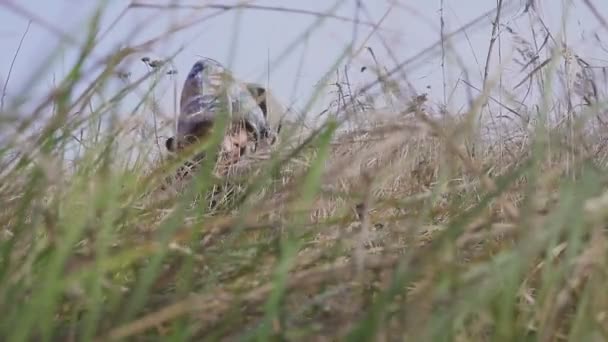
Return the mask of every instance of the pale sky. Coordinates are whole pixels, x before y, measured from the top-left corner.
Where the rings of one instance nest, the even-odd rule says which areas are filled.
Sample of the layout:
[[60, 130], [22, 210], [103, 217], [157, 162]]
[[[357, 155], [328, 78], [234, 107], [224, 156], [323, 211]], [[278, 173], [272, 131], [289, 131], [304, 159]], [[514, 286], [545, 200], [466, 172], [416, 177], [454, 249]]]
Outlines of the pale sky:
[[[322, 24], [314, 24], [316, 17], [301, 14], [255, 10], [244, 10], [240, 12], [230, 11], [204, 21], [169, 37], [153, 47], [151, 51], [135, 56], [125, 68], [136, 78], [145, 73], [146, 67], [138, 59], [146, 54], [157, 59], [167, 57], [182, 46], [186, 47], [175, 59], [178, 93], [189, 68], [199, 55], [210, 57], [230, 66], [236, 76], [249, 81], [270, 82], [270, 87], [281, 101], [288, 104], [293, 101], [299, 110], [306, 103], [318, 82], [352, 39], [354, 23], [327, 18]], [[47, 59], [57, 46], [61, 34], [80, 41], [84, 39], [91, 12], [99, 1], [71, 0], [13, 0], [0, 2], [0, 44], [3, 52], [0, 56], [0, 83], [4, 84], [15, 51], [28, 22], [28, 15], [36, 17], [26, 37], [13, 69], [7, 92], [8, 96], [21, 95], [33, 99], [49, 91], [55, 78], [59, 79], [76, 57], [77, 46], [68, 43], [55, 62]], [[360, 21], [378, 24], [387, 10], [391, 9], [379, 29], [365, 45], [373, 48], [380, 62], [391, 70], [395, 65], [393, 58], [400, 62], [407, 60], [438, 41], [440, 34], [440, 0], [427, 1], [385, 0], [360, 0], [367, 11], [360, 11]], [[170, 10], [130, 9], [112, 28], [94, 50], [95, 59], [107, 54], [119, 45], [138, 44], [165, 31], [176, 22], [183, 23], [212, 14], [215, 10]], [[568, 15], [568, 43], [589, 60], [600, 65], [608, 65], [608, 52], [591, 39], [595, 33], [604, 38], [608, 32], [596, 19], [582, 1], [546, 0], [537, 8], [554, 34], [558, 33], [565, 3], [570, 4]], [[492, 15], [484, 18], [475, 26], [455, 36], [450, 44], [466, 65], [476, 86], [481, 86], [481, 75], [485, 61], [491, 30]], [[410, 81], [419, 92], [429, 92], [433, 101], [441, 102], [443, 97], [443, 81], [439, 49], [408, 65], [405, 70]], [[495, 0], [443, 0], [446, 33], [455, 30], [494, 8]], [[254, 4], [323, 12], [338, 4], [337, 15], [354, 18], [357, 0], [268, 0], [248, 2]], [[505, 0], [503, 23], [523, 36], [530, 36], [530, 24], [522, 10], [526, 0]], [[359, 85], [372, 80], [374, 75], [358, 73], [360, 67], [371, 63], [370, 55], [364, 51], [351, 63], [351, 81]], [[102, 33], [132, 1], [110, 0], [102, 18]], [[173, 94], [170, 81], [165, 83], [156, 93], [161, 105], [161, 111], [170, 119], [173, 114]], [[461, 67], [449, 62], [447, 86], [451, 89], [461, 74]], [[37, 76], [36, 88], [23, 90], [25, 83], [41, 65], [47, 65], [46, 74]], [[368, 25], [359, 24], [357, 32], [357, 49], [373, 29]], [[141, 3], [206, 4], [210, 1], [175, 1], [141, 0]], [[502, 35], [502, 57], [512, 56], [509, 36]], [[599, 13], [608, 15], [608, 1], [594, 0]], [[312, 26], [308, 40], [300, 36]], [[313, 110], [320, 111], [327, 102], [320, 102]], [[276, 62], [279, 55], [286, 51], [286, 59]], [[215, 4], [228, 4], [236, 1], [219, 1]], [[16, 8], [27, 10], [30, 14], [20, 13]], [[138, 27], [142, 27], [134, 37], [132, 31]], [[390, 48], [391, 58], [381, 40]], [[454, 99], [456, 110], [461, 103]], [[288, 49], [293, 42], [300, 43]], [[267, 69], [270, 60], [270, 75]]]

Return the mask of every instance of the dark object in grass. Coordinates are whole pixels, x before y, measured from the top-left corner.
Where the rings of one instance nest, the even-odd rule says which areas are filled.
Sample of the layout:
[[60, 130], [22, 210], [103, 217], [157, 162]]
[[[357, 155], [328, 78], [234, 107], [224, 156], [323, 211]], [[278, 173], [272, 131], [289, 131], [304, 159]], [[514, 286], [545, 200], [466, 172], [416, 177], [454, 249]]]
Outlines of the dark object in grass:
[[256, 102], [251, 91], [245, 84], [240, 82], [233, 77], [230, 71], [218, 62], [209, 58], [202, 58], [193, 65], [185, 80], [180, 99], [180, 112], [178, 118], [176, 136], [168, 138], [165, 145], [169, 151], [176, 152], [200, 140], [205, 140], [210, 134], [217, 119], [222, 115], [228, 115], [229, 124], [238, 123], [244, 123], [248, 133], [252, 134], [256, 145], [262, 139], [273, 139], [274, 135], [270, 128], [261, 103]]

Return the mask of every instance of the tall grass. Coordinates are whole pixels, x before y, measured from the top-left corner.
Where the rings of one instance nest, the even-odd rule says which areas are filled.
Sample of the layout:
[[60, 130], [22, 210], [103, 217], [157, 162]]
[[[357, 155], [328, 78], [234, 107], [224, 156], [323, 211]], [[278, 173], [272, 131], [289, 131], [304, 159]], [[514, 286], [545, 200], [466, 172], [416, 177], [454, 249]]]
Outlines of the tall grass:
[[[325, 77], [336, 97], [326, 110], [325, 120], [300, 139], [291, 139], [302, 125], [295, 119], [283, 127], [278, 145], [245, 158], [222, 177], [213, 163], [204, 162], [186, 176], [176, 177], [176, 169], [197, 152], [217, 153], [222, 139], [218, 131], [206, 143], [182, 156], [160, 156], [158, 115], [150, 122], [140, 116], [154, 114], [157, 79], [174, 74], [171, 63], [151, 63], [147, 73], [136, 78], [118, 67], [138, 51], [126, 46], [95, 65], [92, 52], [98, 39], [102, 4], [92, 17], [79, 56], [55, 89], [29, 113], [19, 102], [4, 101], [1, 185], [0, 304], [4, 316], [0, 323], [2, 341], [217, 340], [422, 340], [493, 341], [552, 340], [599, 341], [608, 339], [607, 224], [605, 109], [602, 81], [586, 61], [561, 45], [558, 34], [538, 29], [543, 19], [529, 7], [534, 42], [500, 25], [503, 1], [498, 1], [494, 25], [483, 28], [491, 35], [482, 85], [464, 84], [474, 96], [464, 113], [452, 113], [444, 102], [435, 107], [427, 97], [408, 93], [413, 88], [375, 58], [376, 88], [351, 84], [346, 65], [349, 47]], [[492, 71], [501, 39], [511, 39], [517, 45], [522, 71], [512, 76], [523, 93], [509, 92]], [[119, 103], [132, 94], [142, 98], [131, 114], [119, 113]], [[305, 13], [321, 20], [349, 20], [334, 13]], [[119, 72], [121, 89], [99, 101]], [[442, 24], [441, 56], [446, 57], [450, 45]], [[247, 4], [242, 10], [291, 11]], [[149, 85], [151, 90], [138, 94], [139, 85]], [[556, 85], [566, 95], [553, 97]], [[518, 107], [507, 98], [523, 99]], [[156, 40], [170, 39], [171, 31]]]

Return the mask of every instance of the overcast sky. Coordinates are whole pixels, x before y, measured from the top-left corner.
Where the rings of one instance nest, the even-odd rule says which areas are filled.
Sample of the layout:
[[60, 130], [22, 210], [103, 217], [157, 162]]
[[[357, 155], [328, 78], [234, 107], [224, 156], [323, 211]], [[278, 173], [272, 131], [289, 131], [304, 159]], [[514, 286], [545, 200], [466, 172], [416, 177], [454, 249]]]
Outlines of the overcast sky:
[[[278, 98], [286, 104], [296, 100], [296, 107], [303, 107], [320, 79], [335, 62], [355, 34], [357, 38], [357, 49], [373, 29], [370, 24], [379, 24], [381, 28], [363, 45], [372, 47], [379, 60], [390, 69], [398, 62], [404, 61], [437, 42], [440, 36], [440, 0], [427, 1], [385, 0], [360, 0], [365, 10], [359, 11], [359, 24], [355, 33], [353, 21], [342, 21], [329, 18], [319, 24], [315, 16], [295, 13], [257, 10], [229, 11], [198, 23], [169, 37], [132, 59], [132, 64], [124, 65], [134, 77], [141, 76], [147, 68], [138, 59], [146, 54], [154, 58], [166, 58], [182, 47], [186, 47], [175, 59], [177, 87], [179, 91], [189, 68], [200, 55], [214, 58], [231, 67], [238, 78], [265, 83], [267, 79]], [[13, 56], [30, 17], [35, 17], [14, 66], [7, 92], [8, 96], [23, 95], [33, 98], [50, 90], [54, 78], [59, 79], [73, 62], [78, 48], [74, 43], [66, 43], [57, 60], [48, 60], [52, 51], [57, 49], [61, 36], [80, 41], [84, 39], [90, 15], [98, 1], [70, 0], [13, 0], [0, 3], [0, 44], [3, 52], [0, 56], [0, 81], [4, 84]], [[171, 10], [131, 9], [116, 23], [110, 26], [132, 1], [110, 0], [102, 18], [102, 32], [111, 29], [94, 50], [95, 57], [102, 57], [120, 45], [138, 44], [163, 32], [172, 25], [209, 16], [214, 10]], [[570, 4], [568, 15], [568, 43], [589, 59], [605, 66], [608, 53], [590, 38], [594, 33], [605, 37], [607, 32], [582, 1], [536, 0], [542, 3], [537, 9], [553, 32], [559, 32], [565, 2]], [[450, 43], [473, 77], [473, 81], [479, 87], [494, 16], [487, 15], [476, 25], [455, 36]], [[420, 92], [429, 92], [434, 100], [441, 101], [443, 94], [443, 77], [438, 49], [407, 65], [405, 70], [413, 86]], [[450, 33], [496, 7], [495, 0], [444, 0], [445, 31]], [[291, 0], [271, 1], [249, 1], [253, 4], [325, 12], [338, 5], [335, 15], [355, 18], [357, 0]], [[523, 36], [529, 35], [530, 27], [523, 10], [525, 0], [506, 0], [503, 23]], [[364, 51], [351, 64], [352, 82], [358, 84], [373, 80], [373, 75], [358, 72], [360, 67], [371, 63], [370, 55]], [[162, 113], [172, 116], [173, 95], [168, 81], [158, 93]], [[48, 65], [47, 74], [38, 76], [37, 86], [24, 92], [22, 87], [39, 65]], [[461, 67], [451, 63], [448, 69], [448, 89], [461, 74]], [[608, 1], [594, 0], [599, 13], [608, 15]], [[508, 37], [502, 36], [502, 56], [511, 56]], [[189, 3], [184, 1], [140, 0], [146, 3]], [[230, 4], [236, 1], [218, 1], [213, 3]], [[210, 3], [205, 1], [190, 1], [190, 4]], [[301, 35], [310, 29], [307, 40]], [[284, 52], [286, 58], [276, 60]], [[323, 102], [314, 109], [322, 109]]]

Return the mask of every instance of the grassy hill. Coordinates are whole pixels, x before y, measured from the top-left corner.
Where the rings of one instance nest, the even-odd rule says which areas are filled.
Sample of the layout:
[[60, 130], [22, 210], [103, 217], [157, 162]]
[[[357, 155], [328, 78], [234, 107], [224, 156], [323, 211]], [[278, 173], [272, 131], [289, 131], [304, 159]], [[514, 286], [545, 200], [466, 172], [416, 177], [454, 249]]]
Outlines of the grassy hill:
[[[116, 65], [134, 52], [126, 48], [112, 55], [84, 90], [75, 89], [95, 38], [93, 33], [65, 79], [31, 112], [22, 112], [18, 106], [4, 108], [3, 118], [17, 133], [8, 136], [0, 152], [3, 162], [0, 174], [0, 302], [4, 316], [0, 323], [2, 341], [85, 341], [284, 340], [543, 341], [600, 341], [608, 339], [608, 293], [605, 288], [608, 256], [608, 197], [607, 193], [605, 107], [603, 93], [586, 90], [600, 88], [602, 80], [580, 72], [569, 96], [553, 96], [551, 77], [567, 71], [568, 55], [549, 46], [530, 57], [526, 79], [540, 88], [541, 97], [528, 99], [525, 108], [516, 109], [481, 90], [465, 111], [453, 114], [430, 98], [404, 96], [405, 87], [385, 73], [378, 73], [379, 95], [396, 98], [385, 108], [377, 108], [336, 82], [336, 98], [319, 125], [301, 131], [308, 134], [297, 139], [291, 129], [301, 127], [295, 121], [283, 127], [278, 144], [246, 157], [225, 177], [216, 175], [213, 164], [204, 163], [182, 179], [174, 176], [187, 157], [168, 156], [154, 144], [156, 125], [140, 124], [136, 115], [119, 115], [114, 105], [135, 89], [132, 85], [147, 82], [163, 71], [162, 67], [131, 81], [97, 107], [88, 105], [116, 74]], [[498, 126], [490, 113], [498, 108], [512, 118]], [[215, 152], [222, 137], [215, 135], [199, 149]], [[38, 115], [51, 112], [48, 120], [37, 120]]]

